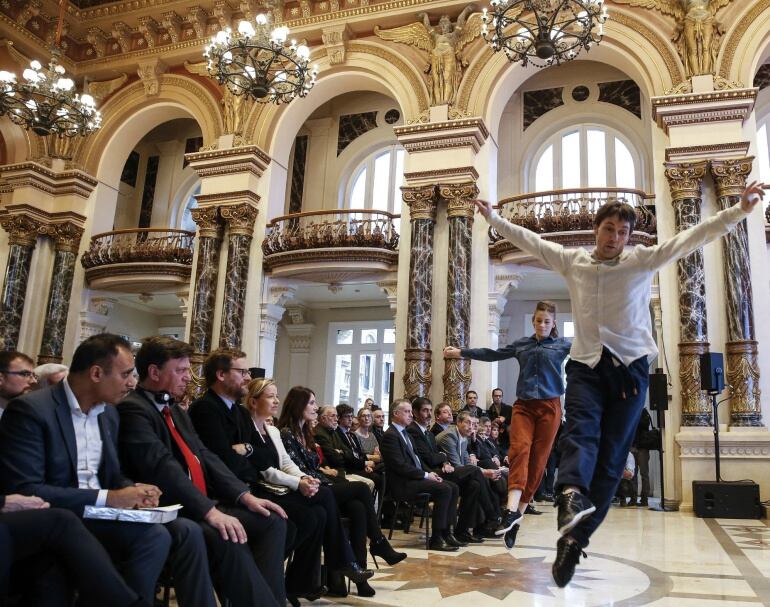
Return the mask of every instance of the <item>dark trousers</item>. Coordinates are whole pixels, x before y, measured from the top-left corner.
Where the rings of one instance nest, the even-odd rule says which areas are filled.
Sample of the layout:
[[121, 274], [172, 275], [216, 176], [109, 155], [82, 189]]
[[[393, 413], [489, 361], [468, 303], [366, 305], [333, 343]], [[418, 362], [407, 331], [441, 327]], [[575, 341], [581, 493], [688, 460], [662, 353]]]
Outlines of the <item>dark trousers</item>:
[[157, 524], [152, 525], [112, 521], [83, 519], [83, 524], [100, 542], [108, 552], [114, 564], [129, 586], [135, 590], [146, 602], [152, 604], [155, 594], [156, 584], [169, 552], [171, 544], [170, 534], [164, 526]]
[[[22, 600], [22, 604], [49, 607], [71, 604], [71, 586], [78, 590], [80, 604], [86, 607], [128, 607], [140, 598], [118, 573], [104, 547], [83, 525], [80, 519], [68, 510], [54, 508], [0, 514], [0, 605], [4, 604], [9, 574], [12, 570], [13, 581], [11, 585], [27, 595]], [[34, 597], [28, 596], [29, 591], [33, 591]], [[53, 569], [48, 568], [55, 563]]]
[[457, 500], [459, 493], [459, 487], [451, 481], [438, 482], [426, 479], [418, 481], [409, 481], [401, 487], [393, 486], [392, 490], [395, 498], [412, 499], [419, 493], [428, 493], [433, 501], [432, 524], [433, 526], [432, 533], [434, 537], [441, 536], [449, 527], [454, 525], [457, 517]]
[[577, 525], [569, 534], [583, 547], [588, 545], [589, 539], [605, 517], [622, 475], [643, 407], [648, 384], [648, 370], [646, 358], [640, 358], [626, 368], [613, 367], [613, 362], [603, 357], [595, 369], [572, 360], [567, 363], [566, 421], [560, 441], [559, 487], [578, 486], [596, 507], [596, 511]]
[[273, 513], [268, 517], [237, 507], [219, 507], [223, 512], [236, 518], [241, 522], [248, 536], [248, 544], [239, 544], [223, 539], [216, 529], [202, 521], [201, 525], [208, 550], [214, 584], [221, 601], [228, 599], [234, 607], [276, 607], [286, 605], [283, 565], [287, 534], [287, 522]]
[[365, 567], [367, 559], [366, 538], [376, 541], [383, 536], [377, 518], [372, 494], [365, 483], [354, 481], [340, 481], [332, 484], [330, 489], [342, 514], [350, 520], [349, 526], [350, 542], [356, 562]]
[[179, 518], [165, 525], [171, 536], [172, 543], [169, 558], [169, 563], [173, 577], [176, 599], [180, 607], [216, 607], [216, 603], [207, 554], [207, 548], [203, 530], [200, 525], [188, 519]]
[[470, 528], [475, 528], [485, 521], [496, 520], [499, 510], [493, 503], [493, 497], [490, 492], [489, 486], [480, 469], [475, 466], [458, 466], [453, 472], [441, 474], [442, 478], [457, 485], [459, 489], [460, 502], [458, 508], [457, 531], [466, 531]]
[[649, 465], [650, 453], [648, 449], [639, 448], [635, 448], [631, 450], [635, 457], [636, 465], [635, 473], [633, 481], [635, 487], [637, 486], [639, 477], [641, 477], [641, 490], [638, 496], [646, 500], [650, 495], [650, 476]]

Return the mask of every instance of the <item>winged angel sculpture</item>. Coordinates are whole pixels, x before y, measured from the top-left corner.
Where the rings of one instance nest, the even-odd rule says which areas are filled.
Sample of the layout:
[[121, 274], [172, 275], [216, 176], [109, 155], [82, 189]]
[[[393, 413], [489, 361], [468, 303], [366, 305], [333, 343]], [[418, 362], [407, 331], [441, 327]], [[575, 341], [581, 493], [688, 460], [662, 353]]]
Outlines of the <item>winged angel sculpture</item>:
[[723, 32], [716, 18], [717, 12], [733, 0], [614, 0], [619, 4], [658, 10], [663, 14], [672, 16], [678, 25], [673, 39], [684, 64], [687, 77], [714, 73], [720, 39]]
[[454, 24], [448, 15], [441, 16], [437, 26], [432, 26], [427, 13], [419, 13], [418, 18], [422, 21], [386, 30], [375, 27], [374, 33], [382, 39], [411, 45], [430, 54], [430, 62], [424, 70], [429, 74], [431, 85], [430, 94], [432, 106], [452, 104], [462, 77], [462, 71], [468, 64], [462, 59], [461, 52], [466, 46], [481, 34], [482, 26], [481, 13], [472, 13], [476, 5], [469, 5], [461, 13]]

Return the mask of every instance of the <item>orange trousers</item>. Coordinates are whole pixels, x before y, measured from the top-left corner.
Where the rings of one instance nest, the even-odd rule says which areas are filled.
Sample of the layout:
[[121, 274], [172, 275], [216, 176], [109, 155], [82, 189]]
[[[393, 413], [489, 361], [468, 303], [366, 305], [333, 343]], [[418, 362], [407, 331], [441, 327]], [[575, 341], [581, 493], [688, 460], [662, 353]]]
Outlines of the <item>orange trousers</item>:
[[561, 421], [561, 405], [559, 397], [549, 399], [517, 400], [513, 407], [509, 436], [510, 436], [508, 490], [522, 490], [520, 502], [525, 504], [530, 502], [539, 486]]

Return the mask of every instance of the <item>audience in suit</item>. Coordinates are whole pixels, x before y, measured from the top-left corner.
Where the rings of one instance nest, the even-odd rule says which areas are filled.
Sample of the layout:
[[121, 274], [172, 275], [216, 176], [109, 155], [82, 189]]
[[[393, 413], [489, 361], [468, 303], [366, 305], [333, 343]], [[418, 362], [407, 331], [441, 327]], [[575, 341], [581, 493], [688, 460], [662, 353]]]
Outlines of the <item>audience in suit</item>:
[[495, 471], [499, 473], [498, 478], [490, 478], [490, 482], [501, 503], [507, 499], [508, 470], [503, 466], [498, 454], [497, 448], [488, 439], [491, 423], [488, 417], [483, 417], [479, 420], [472, 418], [472, 424], [471, 437], [469, 441], [469, 452], [476, 457], [478, 466], [487, 471]]
[[385, 413], [381, 408], [377, 408], [372, 410], [372, 432], [377, 440], [381, 448], [384, 431], [385, 419]]
[[510, 445], [509, 434], [513, 410], [512, 406], [503, 402], [503, 390], [499, 388], [492, 389], [492, 401], [486, 413], [492, 422], [497, 422], [500, 434], [498, 438], [498, 442], [502, 451], [507, 454], [508, 449]]
[[434, 415], [435, 422], [432, 426], [430, 430], [432, 434], [436, 437], [451, 426], [453, 422], [453, 412], [451, 407], [448, 403], [442, 402], [435, 406]]
[[445, 481], [435, 472], [425, 469], [415, 450], [410, 437], [406, 430], [413, 420], [411, 404], [408, 400], [396, 400], [391, 411], [391, 424], [384, 434], [382, 445], [382, 456], [387, 472], [389, 489], [396, 498], [413, 499], [418, 493], [428, 493], [433, 501], [432, 524], [432, 533], [429, 544], [431, 550], [446, 551], [456, 551], [458, 547], [465, 545], [453, 535], [453, 526], [456, 520], [458, 487], [449, 481]]
[[465, 395], [465, 404], [460, 410], [460, 412], [468, 412], [474, 417], [478, 418], [482, 416], [484, 412], [478, 405], [478, 396], [477, 392], [473, 390], [468, 390]]
[[5, 409], [10, 400], [33, 390], [37, 383], [37, 377], [34, 372], [34, 361], [24, 353], [14, 350], [0, 351], [0, 417], [1, 419]]
[[[134, 363], [129, 344], [121, 337], [102, 333], [87, 339], [74, 352], [69, 377], [54, 387], [25, 394], [8, 403], [0, 425], [0, 480], [5, 491], [37, 496], [55, 507], [67, 509], [82, 517], [86, 506], [129, 508], [158, 505], [159, 490], [156, 486], [135, 484], [123, 475], [117, 449], [119, 418], [114, 406], [136, 384], [133, 377]], [[167, 556], [171, 542], [168, 529], [161, 525], [141, 525], [125, 522], [84, 519], [84, 525], [104, 546], [129, 586], [146, 602], [153, 601], [156, 583]]]
[[[287, 529], [291, 530], [289, 545], [294, 527], [288, 527], [284, 510], [272, 502], [252, 496], [247, 485], [236, 477], [222, 461], [201, 442], [187, 413], [174, 404], [182, 396], [191, 378], [190, 357], [193, 349], [187, 344], [166, 336], [156, 336], [145, 339], [136, 355], [136, 365], [140, 385], [122, 401], [118, 408], [121, 420], [120, 454], [127, 471], [136, 479], [157, 485], [163, 491], [161, 504], [183, 504], [182, 515], [196, 524], [203, 535], [211, 563], [211, 576], [221, 601], [227, 598], [234, 607], [259, 606], [283, 607], [286, 601], [283, 570], [283, 559], [287, 542]], [[209, 595], [210, 578], [207, 574], [196, 583], [203, 595]], [[192, 592], [196, 586], [194, 579], [188, 579], [188, 590]], [[182, 572], [179, 567], [173, 567], [176, 580]]]
[[374, 474], [375, 463], [358, 454], [354, 453], [342, 432], [338, 432], [338, 413], [334, 406], [324, 406], [319, 410], [318, 425], [315, 429], [315, 442], [321, 448], [325, 463], [336, 470], [349, 480], [364, 482], [372, 492], [378, 484], [379, 476]]
[[349, 449], [352, 457], [365, 464], [365, 470], [362, 475], [373, 481], [376, 488], [380, 488], [382, 479], [381, 475], [382, 467], [377, 465], [381, 458], [378, 456], [371, 456], [365, 451], [354, 427], [355, 418], [353, 408], [346, 404], [339, 404], [336, 408], [338, 417], [335, 431], [342, 440], [343, 448]]

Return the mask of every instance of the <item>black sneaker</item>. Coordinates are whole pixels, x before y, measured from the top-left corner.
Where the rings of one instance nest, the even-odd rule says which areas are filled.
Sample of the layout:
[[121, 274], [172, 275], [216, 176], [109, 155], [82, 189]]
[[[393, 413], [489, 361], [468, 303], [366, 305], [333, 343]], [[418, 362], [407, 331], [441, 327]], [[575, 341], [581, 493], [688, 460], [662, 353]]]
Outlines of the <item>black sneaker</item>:
[[557, 541], [557, 553], [556, 558], [552, 566], [552, 576], [557, 585], [561, 588], [565, 587], [570, 581], [574, 574], [576, 566], [579, 562], [581, 554], [585, 559], [587, 556], [573, 538], [563, 537]]
[[509, 531], [505, 533], [504, 537], [504, 541], [506, 548], [510, 550], [514, 547], [516, 540], [517, 534], [520, 527], [519, 525], [514, 525]]
[[561, 493], [557, 498], [554, 505], [558, 508], [557, 527], [560, 535], [564, 535], [576, 526], [579, 522], [593, 513], [596, 509], [589, 499], [576, 491], [569, 491], [571, 492]]
[[522, 516], [518, 510], [512, 511], [505, 509], [502, 518], [494, 533], [498, 536], [503, 535], [512, 529], [512, 528], [520, 523]]
[[531, 504], [528, 504], [525, 510], [525, 514], [532, 515], [542, 515], [543, 513], [542, 511], [538, 510], [530, 503]]

